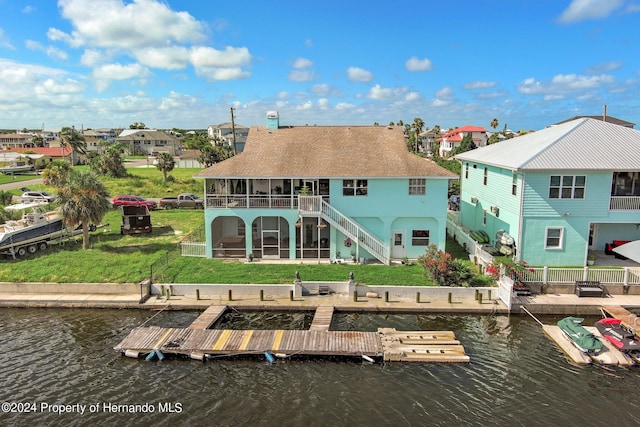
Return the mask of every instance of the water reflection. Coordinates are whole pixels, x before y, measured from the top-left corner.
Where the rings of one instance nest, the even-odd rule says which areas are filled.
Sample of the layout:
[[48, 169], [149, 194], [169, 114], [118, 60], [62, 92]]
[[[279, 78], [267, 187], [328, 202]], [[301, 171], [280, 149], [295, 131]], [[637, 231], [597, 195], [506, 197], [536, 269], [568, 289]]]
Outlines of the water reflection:
[[[183, 359], [152, 363], [123, 357], [111, 349], [133, 328], [142, 324], [179, 327], [188, 326], [200, 312], [148, 312], [133, 310], [36, 310], [4, 309], [0, 318], [0, 401], [31, 401], [70, 404], [108, 402], [119, 404], [178, 402], [183, 405], [182, 413], [97, 413], [60, 415], [40, 412], [30, 414], [0, 413], [0, 425], [62, 424], [66, 425], [109, 424], [156, 426], [182, 424], [236, 426], [254, 425], [317, 426], [424, 425], [602, 425], [612, 423], [607, 414], [615, 414], [615, 424], [637, 425], [639, 405], [634, 397], [640, 385], [640, 367], [610, 368], [571, 365], [531, 318], [519, 316], [489, 316], [335, 313], [332, 329], [374, 331], [379, 327], [391, 327], [401, 330], [453, 330], [471, 358], [470, 364], [368, 364], [348, 359], [292, 358], [269, 365], [260, 358], [200, 362]], [[215, 327], [242, 329], [293, 329], [309, 327], [313, 313], [292, 313], [232, 312]], [[541, 319], [551, 324], [558, 318]]]

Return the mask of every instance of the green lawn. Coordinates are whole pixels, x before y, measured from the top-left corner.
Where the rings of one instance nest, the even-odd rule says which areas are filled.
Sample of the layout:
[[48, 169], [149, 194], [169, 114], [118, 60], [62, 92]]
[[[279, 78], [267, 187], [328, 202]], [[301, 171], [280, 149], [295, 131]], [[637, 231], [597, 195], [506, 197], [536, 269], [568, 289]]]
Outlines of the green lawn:
[[[257, 262], [248, 264], [231, 260], [217, 260], [179, 256], [178, 244], [182, 237], [204, 224], [204, 213], [200, 210], [158, 210], [151, 213], [154, 233], [137, 235], [120, 235], [120, 210], [111, 210], [102, 221], [111, 225], [92, 233], [90, 250], [82, 250], [81, 240], [68, 242], [62, 245], [52, 247], [45, 253], [38, 253], [14, 260], [10, 258], [0, 260], [0, 276], [2, 281], [17, 282], [50, 282], [71, 283], [76, 282], [113, 283], [138, 282], [150, 276], [151, 265], [164, 281], [176, 283], [292, 283], [298, 270], [303, 280], [346, 281], [352, 271], [358, 283], [373, 285], [396, 285], [413, 286], [430, 284], [419, 265], [404, 266], [316, 264], [312, 260], [293, 264], [270, 264]], [[187, 192], [202, 194], [202, 182], [191, 177], [202, 169], [174, 169], [169, 175], [173, 178], [168, 182], [164, 182], [160, 171], [155, 168], [128, 168], [129, 177], [120, 179], [106, 178], [101, 179], [112, 196], [120, 194], [135, 194], [151, 198], [157, 198]], [[447, 239], [447, 251], [471, 264], [465, 251], [453, 241]], [[42, 184], [33, 188], [54, 191]], [[168, 265], [157, 260], [169, 260]]]

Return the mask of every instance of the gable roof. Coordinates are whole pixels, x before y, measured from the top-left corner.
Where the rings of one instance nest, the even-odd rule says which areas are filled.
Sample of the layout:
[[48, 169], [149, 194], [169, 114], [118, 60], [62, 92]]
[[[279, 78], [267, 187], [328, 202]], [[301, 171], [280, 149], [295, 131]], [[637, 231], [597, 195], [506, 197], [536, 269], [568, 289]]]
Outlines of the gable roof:
[[458, 176], [430, 161], [409, 153], [401, 127], [367, 126], [301, 126], [270, 129], [263, 127], [251, 127], [243, 152], [210, 167], [195, 175], [196, 178], [219, 177], [279, 177], [283, 178], [312, 177], [441, 177], [448, 179]]
[[514, 138], [456, 155], [456, 159], [501, 167], [513, 170], [640, 170], [640, 131], [595, 119], [583, 118]]
[[589, 116], [575, 116], [569, 119], [556, 123], [556, 125], [561, 124], [581, 118], [590, 118], [607, 122], [627, 127], [633, 128], [635, 125], [635, 123], [629, 122], [612, 116], [594, 115]]

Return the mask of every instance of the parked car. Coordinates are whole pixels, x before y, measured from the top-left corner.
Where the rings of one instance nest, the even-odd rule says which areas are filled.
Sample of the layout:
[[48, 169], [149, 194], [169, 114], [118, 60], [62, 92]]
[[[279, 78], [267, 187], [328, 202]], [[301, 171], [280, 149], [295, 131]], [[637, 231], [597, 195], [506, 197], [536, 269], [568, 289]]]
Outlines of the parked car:
[[160, 200], [160, 206], [168, 210], [176, 208], [181, 208], [204, 209], [204, 200], [199, 196], [194, 194], [188, 193], [183, 193], [176, 197], [172, 197], [164, 198]]
[[25, 191], [21, 197], [21, 201], [24, 203], [42, 202], [46, 202], [50, 203], [55, 202], [56, 196], [47, 192], [43, 191]]
[[112, 202], [115, 209], [121, 206], [146, 206], [149, 210], [153, 210], [157, 208], [157, 203], [154, 201], [146, 199], [140, 196], [130, 195], [126, 195], [122, 196], [118, 196], [114, 197]]

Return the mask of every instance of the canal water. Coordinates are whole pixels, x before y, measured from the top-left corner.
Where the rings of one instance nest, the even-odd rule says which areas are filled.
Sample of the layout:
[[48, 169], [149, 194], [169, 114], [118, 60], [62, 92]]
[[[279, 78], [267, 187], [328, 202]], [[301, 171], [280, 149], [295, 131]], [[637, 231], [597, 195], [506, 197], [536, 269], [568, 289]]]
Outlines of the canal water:
[[[149, 362], [124, 357], [112, 350], [135, 326], [146, 325], [187, 327], [199, 312], [153, 312], [128, 310], [36, 309], [4, 309], [0, 310], [0, 425], [23, 426], [45, 425], [200, 426], [431, 426], [488, 425], [511, 426], [601, 425], [634, 426], [640, 423], [639, 399], [640, 367], [616, 368], [572, 365], [544, 334], [540, 326], [528, 317], [512, 316], [346, 314], [337, 312], [331, 329], [373, 331], [380, 327], [391, 327], [401, 330], [453, 330], [471, 358], [470, 364], [370, 364], [357, 359], [290, 358], [270, 365], [261, 357], [210, 360], [203, 362], [184, 359]], [[229, 313], [217, 327], [244, 329], [296, 329], [310, 326], [311, 313]], [[541, 318], [546, 323], [556, 322], [559, 318]]]

